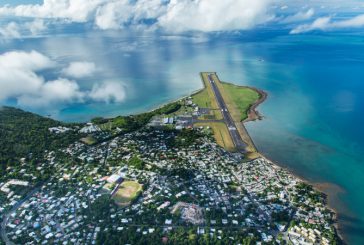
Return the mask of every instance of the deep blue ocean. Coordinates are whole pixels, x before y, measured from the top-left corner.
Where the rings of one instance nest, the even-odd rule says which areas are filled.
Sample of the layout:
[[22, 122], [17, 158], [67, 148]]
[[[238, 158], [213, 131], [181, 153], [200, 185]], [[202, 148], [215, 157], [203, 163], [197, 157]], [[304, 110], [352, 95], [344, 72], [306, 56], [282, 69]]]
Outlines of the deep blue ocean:
[[[75, 24], [65, 34], [7, 41], [0, 44], [0, 53], [15, 50], [36, 50], [50, 57], [59, 64], [67, 64], [73, 61], [87, 61], [96, 63], [99, 72], [91, 78], [77, 80], [82, 88], [91, 88], [94, 83], [106, 80], [118, 81], [125, 86], [127, 97], [122, 103], [83, 103], [64, 105], [55, 105], [51, 108], [43, 109], [28, 107], [22, 108], [65, 121], [86, 121], [95, 116], [112, 116], [136, 113], [151, 109], [192, 92], [202, 87], [199, 75], [199, 71], [216, 71], [223, 81], [244, 85], [254, 86], [269, 92], [268, 100], [258, 108], [265, 117], [263, 121], [247, 123], [248, 129], [261, 152], [279, 164], [312, 183], [319, 183], [329, 194], [329, 204], [339, 211], [339, 223], [345, 238], [351, 244], [364, 244], [364, 78], [364, 33], [350, 32], [313, 33], [302, 35], [289, 35], [289, 30], [275, 30], [267, 29], [229, 34], [218, 34], [191, 36], [169, 36], [107, 32], [88, 32]], [[41, 75], [51, 79], [60, 75], [49, 71]], [[16, 101], [10, 99], [4, 104], [17, 106]]]

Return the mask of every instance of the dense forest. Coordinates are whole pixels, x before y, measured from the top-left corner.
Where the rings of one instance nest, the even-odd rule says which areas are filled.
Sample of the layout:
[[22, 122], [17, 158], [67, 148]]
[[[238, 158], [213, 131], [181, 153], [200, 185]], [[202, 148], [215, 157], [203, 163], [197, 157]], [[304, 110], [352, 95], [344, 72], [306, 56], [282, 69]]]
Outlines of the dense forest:
[[[4, 106], [0, 108], [0, 169], [4, 170], [8, 166], [15, 165], [19, 160], [19, 158], [28, 157], [31, 152], [33, 159], [41, 157], [45, 150], [53, 150], [66, 146], [82, 137], [77, 131], [70, 131], [60, 134], [51, 133], [48, 128], [60, 126], [76, 126], [66, 124], [52, 119], [43, 117], [35, 114], [18, 109]], [[119, 127], [123, 128], [124, 132], [130, 132], [138, 129], [145, 125], [154, 115], [169, 114], [179, 110], [181, 106], [177, 101], [162, 107], [153, 111], [132, 116], [120, 116], [112, 119], [94, 118], [93, 122], [100, 125], [111, 121], [113, 128]]]
[[66, 133], [58, 134], [51, 133], [48, 129], [51, 127], [62, 126], [71, 126], [60, 122], [18, 109], [10, 107], [0, 107], [0, 170], [5, 168], [7, 166], [14, 165], [18, 162], [19, 158], [28, 157], [30, 152], [34, 158], [38, 158], [45, 150], [52, 150], [60, 147], [65, 146], [78, 139], [77, 132], [71, 131]]

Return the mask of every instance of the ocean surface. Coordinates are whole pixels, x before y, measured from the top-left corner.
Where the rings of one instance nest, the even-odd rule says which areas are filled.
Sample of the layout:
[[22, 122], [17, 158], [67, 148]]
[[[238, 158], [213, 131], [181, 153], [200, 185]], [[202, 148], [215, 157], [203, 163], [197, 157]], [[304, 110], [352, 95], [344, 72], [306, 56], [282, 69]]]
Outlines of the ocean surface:
[[[89, 32], [79, 25], [64, 28], [62, 35], [46, 35], [34, 38], [27, 38], [1, 42], [0, 53], [14, 50], [37, 51], [52, 58], [60, 65], [66, 66], [69, 62], [78, 61], [94, 62], [99, 70], [92, 78], [76, 80], [82, 89], [92, 88], [93, 83], [110, 80], [121, 82], [125, 86], [126, 98], [120, 103], [88, 102], [72, 104], [53, 105], [49, 107], [36, 108], [24, 106], [21, 108], [66, 121], [86, 121], [95, 116], [103, 116], [108, 117], [142, 112], [189, 94], [203, 86], [199, 78], [199, 71], [216, 71], [223, 81], [252, 86], [265, 90], [269, 95], [268, 100], [258, 108], [265, 118], [261, 121], [248, 123], [247, 127], [260, 151], [280, 165], [287, 168], [297, 175], [324, 188], [329, 194], [329, 204], [338, 211], [341, 230], [346, 240], [351, 244], [364, 244], [364, 77], [364, 33], [351, 31], [324, 33], [320, 32], [302, 35], [289, 35], [289, 30], [262, 29], [232, 34], [221, 34], [190, 36], [167, 36], [117, 32]], [[56, 78], [62, 75], [48, 71], [41, 75], [48, 79]], [[16, 99], [9, 99], [2, 104], [17, 106]]]

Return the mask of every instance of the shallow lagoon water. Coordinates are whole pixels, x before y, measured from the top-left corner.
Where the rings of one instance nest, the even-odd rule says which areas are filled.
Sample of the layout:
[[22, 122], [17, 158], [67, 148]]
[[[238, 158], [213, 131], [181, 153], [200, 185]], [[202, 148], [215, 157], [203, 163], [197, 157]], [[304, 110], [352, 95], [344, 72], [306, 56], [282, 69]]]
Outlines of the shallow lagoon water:
[[[73, 61], [85, 61], [94, 62], [98, 68], [98, 73], [89, 79], [77, 80], [82, 88], [91, 88], [94, 83], [106, 80], [118, 81], [124, 85], [126, 92], [126, 99], [121, 103], [100, 103], [90, 102], [39, 108], [26, 107], [22, 108], [65, 121], [86, 121], [95, 116], [103, 116], [107, 117], [142, 112], [189, 94], [202, 86], [198, 72], [203, 71], [216, 71], [222, 80], [263, 89], [269, 93], [268, 100], [258, 108], [265, 117], [263, 121], [248, 123], [247, 127], [260, 151], [270, 158], [303, 178], [315, 183], [330, 183], [330, 205], [338, 210], [342, 232], [350, 244], [364, 244], [364, 196], [361, 191], [364, 187], [364, 131], [362, 127], [364, 120], [363, 110], [364, 106], [364, 35], [350, 32], [325, 34], [320, 33], [294, 36], [285, 31], [262, 30], [231, 35], [208, 36], [173, 36], [133, 35], [110, 32], [73, 32], [67, 35], [27, 39], [4, 42], [0, 47], [1, 53], [12, 50], [37, 50], [57, 61], [60, 66], [64, 66]], [[60, 75], [49, 71], [41, 75], [52, 78]], [[6, 104], [16, 106], [16, 101], [10, 99]]]

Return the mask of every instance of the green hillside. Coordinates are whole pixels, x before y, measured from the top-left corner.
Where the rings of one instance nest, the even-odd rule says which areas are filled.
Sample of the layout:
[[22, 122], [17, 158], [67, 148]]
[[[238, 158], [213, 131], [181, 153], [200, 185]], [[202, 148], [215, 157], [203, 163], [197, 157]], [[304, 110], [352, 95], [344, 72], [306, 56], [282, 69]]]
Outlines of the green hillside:
[[74, 131], [61, 134], [50, 133], [47, 128], [59, 126], [68, 126], [63, 123], [28, 112], [18, 109], [10, 107], [0, 107], [0, 164], [3, 169], [8, 165], [13, 165], [17, 163], [19, 158], [26, 157], [32, 152], [33, 158], [37, 158], [46, 150], [50, 150], [57, 149], [58, 147], [67, 145], [79, 138]]

